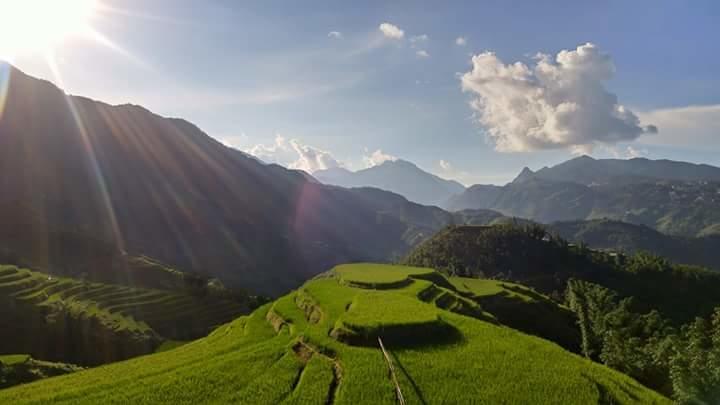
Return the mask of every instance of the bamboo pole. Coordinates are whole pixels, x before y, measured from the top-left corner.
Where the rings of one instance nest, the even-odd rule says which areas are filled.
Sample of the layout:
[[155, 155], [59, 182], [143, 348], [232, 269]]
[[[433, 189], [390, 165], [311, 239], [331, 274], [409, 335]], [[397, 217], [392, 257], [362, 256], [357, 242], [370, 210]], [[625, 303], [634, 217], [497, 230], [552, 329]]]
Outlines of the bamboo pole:
[[392, 360], [386, 350], [380, 337], [378, 337], [378, 341], [382, 352], [387, 363], [390, 372], [391, 378], [395, 387], [396, 392], [398, 400], [400, 405], [405, 405], [405, 401], [398, 381], [396, 375]]

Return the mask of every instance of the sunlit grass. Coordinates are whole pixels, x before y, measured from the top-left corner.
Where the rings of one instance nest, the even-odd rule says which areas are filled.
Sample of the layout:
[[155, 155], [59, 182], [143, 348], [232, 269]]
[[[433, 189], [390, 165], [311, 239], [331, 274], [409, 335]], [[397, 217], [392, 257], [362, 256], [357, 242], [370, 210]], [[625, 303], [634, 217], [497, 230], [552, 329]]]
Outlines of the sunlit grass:
[[[359, 275], [367, 265], [356, 268], [345, 267], [334, 277], [310, 281], [299, 290], [256, 310], [253, 314], [221, 327], [207, 337], [168, 351], [0, 392], [0, 403], [167, 403], [241, 403], [264, 404], [289, 403], [396, 404], [395, 393], [382, 355], [377, 347], [349, 345], [334, 338], [331, 333], [338, 323], [373, 328], [392, 325], [398, 328], [440, 320], [459, 333], [458, 339], [437, 341], [410, 334], [402, 337], [414, 342], [397, 341], [386, 345], [395, 361], [401, 387], [408, 403], [486, 403], [579, 404], [602, 403], [670, 403], [665, 399], [624, 375], [565, 351], [555, 344], [471, 317], [457, 314], [418, 299], [418, 293], [427, 289], [429, 281], [418, 280], [396, 289], [371, 290], [348, 285], [339, 278], [347, 275], [370, 284], [397, 280], [397, 268], [372, 266], [371, 275]], [[270, 323], [280, 319], [283, 325], [276, 330]]]

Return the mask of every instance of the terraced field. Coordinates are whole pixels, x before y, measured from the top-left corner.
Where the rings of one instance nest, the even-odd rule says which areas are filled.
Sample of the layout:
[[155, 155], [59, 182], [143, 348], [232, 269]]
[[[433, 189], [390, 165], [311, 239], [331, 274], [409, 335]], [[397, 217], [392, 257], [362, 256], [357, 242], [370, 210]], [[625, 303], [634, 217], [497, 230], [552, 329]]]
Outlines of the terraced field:
[[96, 319], [106, 328], [115, 332], [150, 333], [176, 340], [187, 340], [207, 335], [213, 328], [228, 322], [241, 314], [246, 313], [247, 309], [239, 303], [231, 300], [212, 297], [200, 297], [185, 293], [162, 290], [145, 289], [116, 285], [86, 282], [68, 278], [60, 278], [11, 266], [0, 266], [0, 299], [11, 305], [13, 311], [32, 311], [44, 314], [52, 313], [53, 309], [61, 308], [73, 315]]
[[575, 316], [569, 309], [557, 303], [546, 296], [526, 286], [505, 281], [459, 277], [450, 277], [449, 281], [459, 294], [475, 302], [493, 315], [498, 322], [509, 327], [556, 342], [568, 350], [580, 353], [580, 341], [581, 337]]
[[[217, 329], [207, 337], [168, 351], [1, 391], [0, 403], [188, 403], [294, 404], [309, 403], [344, 404], [397, 404], [396, 388], [388, 375], [388, 366], [378, 346], [369, 341], [380, 336], [390, 353], [401, 391], [408, 403], [474, 403], [478, 404], [521, 403], [603, 404], [670, 403], [667, 399], [619, 373], [575, 355], [550, 342], [500, 325], [475, 302], [460, 295], [448, 280], [437, 273], [392, 266], [373, 267], [371, 275], [362, 275], [362, 284], [376, 288], [361, 288], [353, 276], [368, 265], [344, 266], [253, 312]], [[423, 333], [428, 328], [442, 327], [442, 333]], [[472, 315], [461, 315], [471, 307]]]

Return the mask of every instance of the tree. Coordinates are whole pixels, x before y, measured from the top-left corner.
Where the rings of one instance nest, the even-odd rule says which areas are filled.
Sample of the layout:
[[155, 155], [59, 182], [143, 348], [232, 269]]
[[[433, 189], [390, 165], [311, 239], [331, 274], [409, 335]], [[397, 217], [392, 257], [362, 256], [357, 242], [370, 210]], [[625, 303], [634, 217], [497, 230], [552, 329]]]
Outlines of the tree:
[[717, 404], [720, 399], [720, 307], [713, 312], [710, 321], [700, 318], [682, 328], [681, 336], [675, 346], [675, 352], [670, 361], [670, 374], [676, 400], [682, 404]]

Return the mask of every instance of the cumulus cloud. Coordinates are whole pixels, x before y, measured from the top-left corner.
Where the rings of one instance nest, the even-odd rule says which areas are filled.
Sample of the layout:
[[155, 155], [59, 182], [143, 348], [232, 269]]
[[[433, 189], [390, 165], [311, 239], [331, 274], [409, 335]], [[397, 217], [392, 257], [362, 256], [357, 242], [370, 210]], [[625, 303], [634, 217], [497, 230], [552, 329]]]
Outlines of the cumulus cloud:
[[262, 144], [258, 144], [245, 151], [248, 153], [262, 160], [276, 163], [280, 157], [281, 160], [284, 153], [289, 151], [289, 147], [286, 138], [278, 134], [277, 134], [272, 144], [268, 145]]
[[620, 142], [632, 141], [645, 133], [657, 133], [657, 127], [650, 125], [643, 127], [638, 116], [618, 102], [617, 96], [607, 91], [603, 84], [614, 75], [615, 68], [610, 56], [602, 52], [593, 44], [587, 43], [572, 50], [561, 50], [554, 58], [545, 54], [537, 54], [534, 65], [529, 66], [520, 62], [505, 64], [492, 52], [481, 53], [472, 57], [472, 70], [462, 75], [462, 89], [474, 95], [471, 105], [480, 124], [484, 126], [490, 139], [498, 151], [515, 152], [563, 148], [567, 148], [579, 153], [586, 153], [598, 144], [610, 145]]
[[246, 151], [245, 152], [256, 157], [261, 160], [267, 162], [280, 164], [292, 169], [303, 170], [310, 173], [331, 168], [344, 166], [341, 162], [334, 158], [330, 152], [311, 146], [304, 144], [297, 139], [288, 140], [284, 137], [280, 135], [276, 135], [273, 143], [269, 145], [258, 144]]
[[438, 163], [442, 170], [445, 171], [452, 171], [453, 167], [452, 167], [451, 163], [445, 160], [441, 159]]
[[720, 105], [701, 105], [673, 108], [658, 109], [638, 113], [640, 120], [655, 123], [663, 129], [659, 135], [643, 139], [643, 143], [672, 146], [685, 146], [700, 145], [704, 148], [720, 149], [720, 112]]
[[427, 58], [430, 56], [428, 52], [424, 50], [418, 50], [415, 55], [421, 58]]
[[342, 33], [338, 31], [332, 31], [328, 33], [328, 38], [335, 39], [343, 39], [344, 37]]
[[387, 161], [395, 161], [399, 159], [392, 155], [383, 152], [382, 150], [378, 149], [368, 155], [363, 156], [363, 161], [366, 167], [371, 167], [379, 165]]
[[379, 29], [385, 37], [398, 40], [403, 39], [405, 35], [404, 31], [397, 26], [393, 24], [385, 22], [385, 23], [380, 24]]
[[458, 46], [465, 46], [467, 43], [467, 39], [464, 37], [457, 37], [455, 40], [455, 44]]
[[294, 139], [289, 142], [291, 146], [298, 156], [297, 160], [289, 164], [288, 168], [303, 170], [309, 173], [312, 173], [319, 170], [324, 170], [332, 168], [342, 167], [343, 165], [333, 157], [331, 153], [308, 145], [303, 145], [298, 140]]

